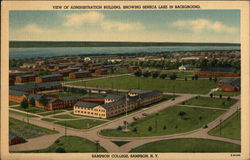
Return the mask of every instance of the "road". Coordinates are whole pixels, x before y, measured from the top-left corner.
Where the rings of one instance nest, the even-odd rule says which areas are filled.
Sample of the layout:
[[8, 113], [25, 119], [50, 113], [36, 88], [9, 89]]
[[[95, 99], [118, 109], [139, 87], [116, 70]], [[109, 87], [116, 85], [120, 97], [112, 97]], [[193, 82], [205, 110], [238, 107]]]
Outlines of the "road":
[[[240, 144], [240, 140], [234, 140], [226, 138], [208, 135], [208, 131], [212, 129], [218, 125], [237, 111], [237, 106], [240, 106], [240, 101], [239, 101], [231, 107], [226, 112], [210, 123], [208, 124], [208, 128], [206, 129], [201, 128], [193, 131], [179, 134], [171, 135], [160, 136], [150, 137], [108, 137], [102, 136], [98, 134], [101, 130], [106, 129], [114, 129], [121, 125], [126, 121], [130, 123], [134, 121], [132, 117], [137, 117], [141, 118], [143, 113], [151, 114], [156, 113], [166, 108], [173, 106], [189, 99], [195, 97], [195, 95], [189, 94], [178, 94], [179, 96], [174, 100], [165, 101], [156, 105], [134, 113], [130, 114], [126, 117], [122, 117], [108, 122], [90, 129], [81, 130], [69, 128], [66, 129], [66, 135], [77, 136], [87, 139], [93, 142], [99, 141], [99, 144], [103, 147], [109, 152], [115, 153], [115, 152], [119, 153], [128, 152], [132, 149], [138, 146], [148, 143], [161, 140], [173, 139], [184, 138], [199, 138], [216, 140], [228, 142], [236, 144]], [[65, 135], [65, 127], [48, 122], [42, 121], [41, 118], [30, 118], [29, 123], [46, 128], [51, 129], [55, 128], [59, 133], [52, 135], [47, 135], [40, 137], [29, 139], [27, 143], [15, 145], [10, 146], [10, 151], [27, 151], [43, 149], [48, 147], [53, 144], [56, 139], [64, 135]], [[130, 142], [120, 147], [111, 142], [115, 140], [116, 141], [130, 141]], [[15, 119], [23, 120], [23, 117], [19, 115], [10, 114], [10, 117], [17, 118]]]

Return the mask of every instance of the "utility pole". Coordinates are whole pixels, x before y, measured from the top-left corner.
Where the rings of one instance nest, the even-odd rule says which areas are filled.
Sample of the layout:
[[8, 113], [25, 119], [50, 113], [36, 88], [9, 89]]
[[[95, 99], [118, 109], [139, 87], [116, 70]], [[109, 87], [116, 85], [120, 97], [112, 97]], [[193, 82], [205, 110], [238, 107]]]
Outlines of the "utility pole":
[[97, 139], [96, 142], [96, 152], [98, 152], [99, 141]]
[[127, 132], [127, 94], [125, 99], [126, 111], [126, 120], [125, 129]]
[[65, 124], [65, 138], [67, 134], [66, 120], [64, 126]]
[[220, 137], [221, 135], [221, 124], [222, 120], [220, 118]]

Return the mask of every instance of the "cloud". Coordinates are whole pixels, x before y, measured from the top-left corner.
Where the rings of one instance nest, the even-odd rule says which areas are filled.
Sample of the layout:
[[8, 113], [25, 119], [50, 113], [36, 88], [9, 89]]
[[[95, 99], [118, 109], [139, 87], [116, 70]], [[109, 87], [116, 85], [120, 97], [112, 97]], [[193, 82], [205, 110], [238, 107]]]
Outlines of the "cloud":
[[36, 24], [29, 24], [19, 30], [21, 32], [38, 33], [43, 33], [47, 31]]
[[143, 25], [140, 23], [127, 23], [112, 21], [106, 21], [108, 22], [103, 22], [101, 23], [101, 27], [106, 30], [111, 30], [124, 31], [135, 30], [139, 30], [144, 29]]
[[66, 23], [63, 24], [66, 26], [78, 26], [84, 24], [94, 24], [99, 22], [103, 20], [104, 19], [104, 15], [100, 13], [91, 11], [92, 12], [89, 12], [81, 14], [76, 14], [66, 15], [67, 20]]
[[193, 31], [196, 32], [208, 31], [221, 32], [233, 33], [237, 31], [237, 28], [228, 26], [217, 21], [212, 21], [205, 19], [199, 19], [195, 20], [179, 20], [173, 23], [172, 26], [176, 27], [180, 29], [188, 29]]
[[144, 29], [143, 25], [142, 24], [138, 22], [134, 23], [126, 23], [118, 21], [107, 20], [107, 18], [102, 14], [98, 12], [92, 11], [91, 12], [87, 12], [82, 14], [76, 14], [66, 15], [66, 21], [64, 24], [64, 26], [73, 27], [78, 27], [85, 24], [92, 24], [92, 25], [101, 27], [103, 30], [107, 30], [107, 31], [111, 30], [120, 31], [124, 31], [137, 30]]

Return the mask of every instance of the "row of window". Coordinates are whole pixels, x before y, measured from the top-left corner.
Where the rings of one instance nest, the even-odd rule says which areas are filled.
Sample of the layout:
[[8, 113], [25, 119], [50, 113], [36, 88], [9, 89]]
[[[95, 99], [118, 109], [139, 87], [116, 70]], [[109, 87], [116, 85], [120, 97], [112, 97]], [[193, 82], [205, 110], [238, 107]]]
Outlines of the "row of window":
[[[75, 110], [75, 113], [80, 113], [84, 114], [82, 113], [86, 114], [97, 115], [98, 117], [98, 113], [89, 112], [83, 111]], [[99, 114], [99, 116], [105, 116], [105, 114]]]

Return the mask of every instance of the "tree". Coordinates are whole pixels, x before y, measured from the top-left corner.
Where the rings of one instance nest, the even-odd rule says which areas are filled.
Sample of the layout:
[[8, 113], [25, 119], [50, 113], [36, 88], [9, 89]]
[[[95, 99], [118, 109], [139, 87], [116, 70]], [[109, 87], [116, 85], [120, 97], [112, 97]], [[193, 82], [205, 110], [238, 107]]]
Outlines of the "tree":
[[57, 153], [65, 153], [66, 152], [64, 148], [60, 147], [59, 147], [54, 151]]
[[33, 107], [35, 106], [35, 99], [32, 97], [30, 100], [29, 104]]
[[164, 125], [163, 128], [163, 130], [166, 130], [166, 125]]
[[169, 77], [171, 80], [175, 80], [177, 78], [176, 73], [172, 73]]
[[215, 84], [217, 81], [217, 77], [215, 77], [214, 80]]
[[140, 77], [142, 74], [143, 73], [139, 70], [135, 72], [134, 73], [135, 76]]
[[43, 105], [44, 107], [47, 106], [48, 102], [48, 100], [46, 96], [44, 95], [42, 95], [39, 100], [39, 103]]
[[151, 75], [150, 72], [147, 71], [143, 73], [143, 76], [146, 78], [150, 76]]
[[222, 98], [222, 94], [220, 94], [219, 97]]
[[212, 77], [209, 77], [209, 81], [212, 81]]
[[122, 131], [122, 127], [120, 126], [118, 126], [117, 129], [118, 130], [120, 131], [121, 129]]
[[27, 109], [29, 104], [28, 105], [28, 101], [25, 97], [21, 102], [20, 106], [21, 104], [21, 108]]
[[157, 78], [159, 76], [159, 72], [154, 72], [152, 75], [153, 78]]
[[148, 128], [149, 133], [150, 132], [152, 131], [152, 127], [150, 125]]
[[134, 127], [132, 131], [136, 133], [137, 132], [137, 128], [135, 126], [135, 129]]
[[210, 97], [213, 98], [213, 94], [211, 92]]
[[160, 78], [165, 79], [167, 76], [167, 74], [162, 74], [161, 73]]
[[198, 80], [198, 76], [196, 74], [194, 77], [195, 80]]
[[183, 119], [183, 118], [186, 114], [186, 112], [182, 111], [181, 110], [178, 114], [179, 117], [180, 115], [181, 119]]
[[229, 95], [227, 99], [229, 102], [231, 99], [231, 97]]
[[185, 77], [185, 81], [187, 81], [188, 80], [186, 76]]

